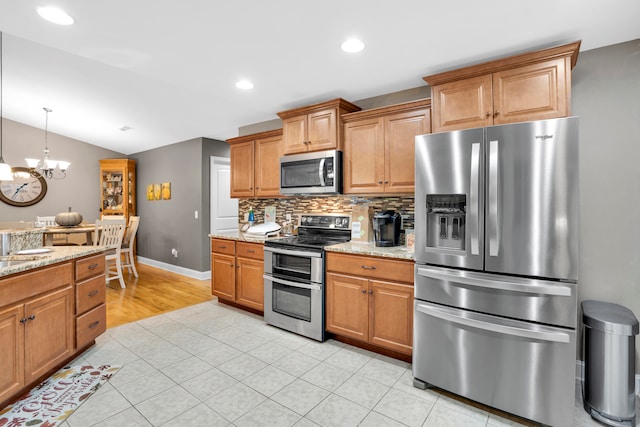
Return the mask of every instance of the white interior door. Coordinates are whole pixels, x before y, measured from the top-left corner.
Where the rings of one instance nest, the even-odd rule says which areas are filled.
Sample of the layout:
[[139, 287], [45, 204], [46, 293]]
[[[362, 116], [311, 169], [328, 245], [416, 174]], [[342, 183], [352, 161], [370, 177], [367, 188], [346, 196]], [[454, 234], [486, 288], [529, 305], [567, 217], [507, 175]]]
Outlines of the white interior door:
[[211, 157], [210, 166], [211, 173], [210, 176], [211, 182], [210, 207], [211, 215], [210, 234], [218, 233], [228, 231], [238, 231], [238, 200], [230, 198], [230, 158]]

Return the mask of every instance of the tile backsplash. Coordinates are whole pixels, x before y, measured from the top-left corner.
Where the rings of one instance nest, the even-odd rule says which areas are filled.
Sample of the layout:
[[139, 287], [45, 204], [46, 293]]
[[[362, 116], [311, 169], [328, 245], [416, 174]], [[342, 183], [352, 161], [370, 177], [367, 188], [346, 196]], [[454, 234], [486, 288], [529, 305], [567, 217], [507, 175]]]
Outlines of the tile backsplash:
[[414, 197], [407, 196], [403, 197], [371, 197], [345, 196], [332, 196], [316, 197], [310, 196], [267, 199], [239, 199], [239, 214], [240, 222], [243, 222], [244, 214], [249, 212], [250, 207], [254, 209], [256, 223], [264, 222], [265, 206], [276, 206], [276, 222], [281, 224], [286, 218], [286, 214], [291, 214], [293, 220], [297, 223], [298, 215], [305, 213], [351, 213], [354, 205], [368, 203], [374, 213], [382, 210], [391, 209], [400, 212], [403, 217], [404, 228], [414, 228]]

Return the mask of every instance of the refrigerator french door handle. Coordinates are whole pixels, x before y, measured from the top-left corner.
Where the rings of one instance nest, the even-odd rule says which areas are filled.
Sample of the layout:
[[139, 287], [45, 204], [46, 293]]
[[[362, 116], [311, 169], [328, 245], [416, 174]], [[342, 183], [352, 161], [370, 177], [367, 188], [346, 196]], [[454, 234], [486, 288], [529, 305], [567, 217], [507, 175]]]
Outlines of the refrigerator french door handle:
[[324, 158], [322, 158], [319, 163], [319, 173], [320, 185], [324, 187], [325, 185], [325, 179], [324, 168], [326, 159]]
[[498, 256], [500, 243], [499, 216], [499, 197], [498, 192], [499, 170], [499, 163], [498, 159], [499, 151], [499, 141], [489, 141], [489, 170], [488, 197], [489, 207], [487, 220], [489, 225], [488, 229], [489, 251], [489, 256]]
[[552, 282], [547, 284], [539, 280], [534, 284], [519, 283], [512, 281], [502, 281], [498, 278], [494, 276], [481, 277], [470, 272], [466, 272], [465, 276], [454, 274], [450, 274], [446, 272], [424, 267], [416, 269], [419, 276], [457, 283], [478, 287], [515, 292], [530, 293], [541, 295], [564, 296], [569, 297], [573, 294], [570, 287], [558, 284]]
[[491, 323], [456, 315], [442, 309], [429, 305], [417, 303], [416, 310], [422, 313], [445, 321], [491, 332], [544, 341], [563, 343], [570, 343], [570, 338], [568, 334], [561, 332], [555, 332], [539, 331], [522, 328], [496, 323]]
[[480, 148], [480, 143], [472, 143], [471, 160], [471, 172], [470, 176], [469, 207], [469, 228], [471, 251], [471, 255], [479, 255], [479, 232], [480, 228], [479, 223], [479, 199], [478, 195], [479, 189]]

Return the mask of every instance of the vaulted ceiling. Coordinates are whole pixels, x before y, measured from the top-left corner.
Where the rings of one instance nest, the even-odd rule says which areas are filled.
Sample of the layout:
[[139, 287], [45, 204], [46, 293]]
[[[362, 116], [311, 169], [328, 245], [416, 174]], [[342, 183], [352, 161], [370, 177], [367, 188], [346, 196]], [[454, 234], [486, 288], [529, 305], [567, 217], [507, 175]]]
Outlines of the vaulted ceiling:
[[[213, 1], [209, 0], [113, 0], [101, 2], [82, 0], [52, 0], [76, 20], [73, 26], [59, 26], [43, 20], [36, 12], [41, 0], [0, 0], [0, 29], [3, 33], [3, 111], [6, 118], [40, 128], [44, 127], [44, 107], [52, 108], [48, 130], [128, 155], [200, 136], [223, 140], [237, 135], [238, 127], [277, 118], [276, 112], [337, 97], [353, 101], [423, 85], [422, 76], [511, 54], [582, 40], [581, 51], [640, 38], [640, 1], [634, 0], [587, 2], [580, 0], [539, 0], [532, 2], [505, 0], [476, 1], [380, 0], [326, 0], [322, 1], [276, 0]], [[350, 55], [339, 48], [344, 39], [356, 36], [365, 43], [364, 51]], [[250, 79], [256, 86], [250, 91], [234, 87], [239, 79]]]

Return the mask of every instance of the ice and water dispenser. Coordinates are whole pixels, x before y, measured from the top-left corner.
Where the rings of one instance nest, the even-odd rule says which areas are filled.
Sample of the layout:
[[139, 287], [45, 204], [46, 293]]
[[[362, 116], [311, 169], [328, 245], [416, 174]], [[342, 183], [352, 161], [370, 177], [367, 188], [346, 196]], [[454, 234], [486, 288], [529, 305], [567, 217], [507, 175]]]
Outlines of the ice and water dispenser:
[[427, 247], [462, 250], [465, 250], [465, 230], [466, 208], [466, 195], [460, 194], [429, 194], [426, 198], [427, 226]]

